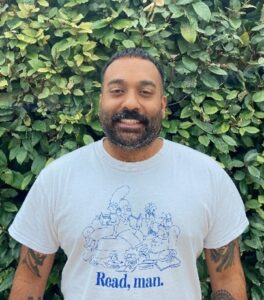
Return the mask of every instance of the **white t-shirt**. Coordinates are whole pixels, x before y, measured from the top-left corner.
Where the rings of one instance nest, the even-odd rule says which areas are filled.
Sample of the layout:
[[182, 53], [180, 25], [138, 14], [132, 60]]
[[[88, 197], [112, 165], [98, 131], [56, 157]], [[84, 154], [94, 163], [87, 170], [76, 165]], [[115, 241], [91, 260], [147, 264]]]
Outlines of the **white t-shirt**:
[[63, 270], [61, 287], [65, 300], [88, 300], [92, 299], [105, 300], [139, 300], [143, 299], [160, 300], [197, 300], [202, 298], [196, 264], [196, 260], [204, 248], [218, 248], [227, 244], [240, 235], [248, 225], [242, 200], [232, 181], [216, 162], [207, 156], [187, 147], [165, 140], [162, 149], [148, 160], [132, 163], [120, 161], [113, 158], [105, 151], [101, 140], [72, 152], [55, 161], [43, 170], [35, 182], [9, 230], [11, 237], [36, 251], [47, 254], [55, 253], [60, 246], [68, 257]]

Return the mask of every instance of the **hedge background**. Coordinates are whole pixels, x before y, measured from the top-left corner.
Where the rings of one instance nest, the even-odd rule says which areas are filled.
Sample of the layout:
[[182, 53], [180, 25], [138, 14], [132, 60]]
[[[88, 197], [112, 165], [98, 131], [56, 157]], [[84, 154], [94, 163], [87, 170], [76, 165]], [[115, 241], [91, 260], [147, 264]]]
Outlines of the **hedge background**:
[[[6, 1], [0, 0], [0, 207], [0, 299], [7, 299], [19, 252], [18, 244], [8, 237], [7, 230], [31, 185], [42, 168], [54, 159], [79, 147], [101, 138], [102, 132], [98, 119], [98, 98], [100, 91], [100, 71], [105, 62], [113, 53], [126, 47], [142, 46], [164, 64], [166, 75], [166, 89], [169, 102], [167, 117], [163, 122], [162, 136], [192, 147], [217, 159], [234, 180], [242, 195], [250, 222], [249, 230], [244, 234], [241, 243], [242, 260], [245, 270], [250, 300], [264, 300], [264, 253], [263, 249], [264, 223], [263, 197], [264, 177], [263, 128], [264, 106], [264, 0], [157, 0], [152, 2], [145, 0], [50, 0]], [[46, 299], [62, 299], [58, 288], [61, 266], [65, 258], [62, 253], [58, 257], [47, 287]], [[204, 262], [201, 257], [198, 264], [204, 299], [210, 299], [210, 287]]]

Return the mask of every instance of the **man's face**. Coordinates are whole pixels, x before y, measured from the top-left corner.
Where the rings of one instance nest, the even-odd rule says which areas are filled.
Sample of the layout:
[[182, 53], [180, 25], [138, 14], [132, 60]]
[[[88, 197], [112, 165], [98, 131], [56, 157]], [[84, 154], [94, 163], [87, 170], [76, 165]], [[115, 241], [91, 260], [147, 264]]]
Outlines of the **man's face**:
[[103, 86], [100, 101], [100, 111], [99, 116], [105, 134], [112, 143], [126, 149], [137, 149], [148, 145], [158, 137], [160, 130], [161, 122], [165, 113], [166, 103], [166, 99], [163, 95], [163, 89], [160, 75], [155, 65], [150, 61], [139, 58], [121, 58], [114, 61], [107, 69], [104, 76]]

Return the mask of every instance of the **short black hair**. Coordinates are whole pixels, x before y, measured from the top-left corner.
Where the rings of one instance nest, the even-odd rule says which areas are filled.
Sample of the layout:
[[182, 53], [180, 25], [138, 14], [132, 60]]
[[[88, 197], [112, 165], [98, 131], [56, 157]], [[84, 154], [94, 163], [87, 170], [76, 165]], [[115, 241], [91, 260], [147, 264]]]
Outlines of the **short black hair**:
[[153, 63], [156, 67], [161, 77], [162, 85], [163, 87], [164, 83], [164, 73], [161, 64], [152, 57], [148, 52], [141, 48], [127, 48], [123, 50], [114, 54], [106, 63], [103, 68], [101, 72], [101, 79], [103, 83], [104, 76], [106, 71], [110, 64], [111, 64], [116, 60], [123, 58], [128, 58], [126, 57], [133, 58], [139, 58], [147, 60]]

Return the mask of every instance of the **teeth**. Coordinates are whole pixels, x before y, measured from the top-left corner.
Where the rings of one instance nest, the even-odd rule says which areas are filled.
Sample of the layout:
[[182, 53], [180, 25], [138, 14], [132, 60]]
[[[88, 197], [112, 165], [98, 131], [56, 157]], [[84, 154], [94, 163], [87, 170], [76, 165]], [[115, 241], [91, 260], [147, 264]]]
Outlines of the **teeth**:
[[121, 119], [121, 123], [132, 124], [136, 124], [141, 123], [137, 120], [133, 119]]

